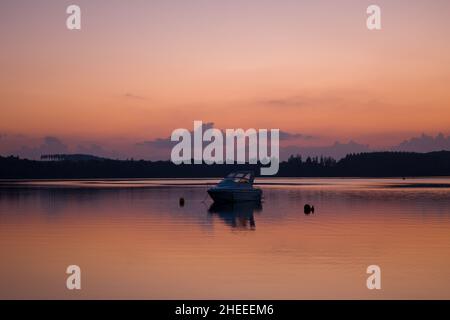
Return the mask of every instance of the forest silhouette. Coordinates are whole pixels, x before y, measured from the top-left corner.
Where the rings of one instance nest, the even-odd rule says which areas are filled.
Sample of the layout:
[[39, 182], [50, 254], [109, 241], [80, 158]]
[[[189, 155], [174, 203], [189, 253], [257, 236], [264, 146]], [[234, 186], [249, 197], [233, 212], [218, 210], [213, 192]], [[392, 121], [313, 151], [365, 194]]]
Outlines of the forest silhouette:
[[[176, 165], [169, 161], [119, 160], [105, 159], [87, 155], [47, 155], [44, 161], [21, 159], [14, 156], [0, 157], [0, 179], [51, 179], [116, 178], [189, 178], [222, 177], [233, 171], [240, 170], [252, 170], [257, 174], [262, 165], [242, 164], [227, 165], [221, 164], [208, 165], [204, 164], [191, 165], [187, 164]], [[400, 152], [377, 152], [350, 154], [339, 160], [327, 157], [311, 157], [303, 158], [299, 155], [290, 157], [287, 161], [281, 162], [277, 177], [408, 177], [431, 176], [450, 176], [450, 150], [426, 153]]]

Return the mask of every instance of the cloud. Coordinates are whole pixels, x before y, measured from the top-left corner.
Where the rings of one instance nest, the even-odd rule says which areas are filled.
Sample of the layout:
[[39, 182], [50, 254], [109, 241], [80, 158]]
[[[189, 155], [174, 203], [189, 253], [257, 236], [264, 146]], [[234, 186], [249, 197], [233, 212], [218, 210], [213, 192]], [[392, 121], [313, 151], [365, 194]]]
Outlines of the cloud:
[[[334, 105], [343, 101], [343, 93], [338, 94], [329, 92], [319, 93], [314, 94], [310, 93], [304, 93], [297, 95], [285, 97], [279, 97], [262, 100], [257, 102], [258, 105], [263, 105], [263, 106], [280, 108], [285, 107], [297, 107], [295, 108], [312, 107]], [[351, 95], [345, 95], [345, 100], [348, 100]]]
[[292, 98], [276, 99], [272, 99], [264, 100], [260, 101], [261, 104], [274, 107], [278, 107], [295, 106], [299, 107], [304, 106], [306, 105], [306, 101], [298, 97], [290, 97]]
[[140, 100], [145, 100], [147, 99], [143, 96], [138, 95], [131, 93], [127, 92], [129, 93], [125, 93], [124, 96], [126, 98]]
[[313, 136], [299, 133], [292, 133], [280, 130], [279, 136], [280, 140], [292, 140], [299, 139], [310, 140], [314, 138]]
[[397, 145], [391, 148], [394, 151], [398, 151], [421, 152], [428, 152], [446, 150], [450, 150], [450, 136], [445, 137], [441, 132], [436, 137], [430, 136], [423, 134], [419, 137], [414, 137], [410, 139], [404, 141]]
[[50, 154], [64, 154], [69, 152], [68, 146], [61, 141], [61, 140], [56, 137], [52, 136], [47, 136], [42, 139], [42, 143], [36, 147], [31, 147], [26, 145], [22, 145], [19, 149], [13, 152], [13, 154], [17, 154], [24, 158], [35, 159], [40, 159], [41, 155]]
[[[305, 157], [310, 156], [327, 156], [339, 159], [351, 153], [359, 153], [364, 152], [381, 151], [373, 149], [368, 145], [358, 143], [350, 140], [348, 143], [344, 143], [336, 142], [332, 145], [326, 146], [311, 146], [307, 147], [295, 146], [288, 146], [280, 148], [280, 154], [282, 159], [285, 159], [291, 155], [299, 154]], [[441, 133], [435, 136], [435, 137], [423, 134], [418, 137], [414, 137], [406, 140], [397, 145], [385, 149], [385, 150], [396, 151], [418, 152], [420, 153], [445, 150], [450, 150], [450, 136], [445, 136]]]
[[274, 108], [330, 108], [359, 106], [357, 108], [365, 107], [370, 108], [388, 105], [369, 92], [362, 91], [351, 89], [345, 89], [331, 88], [327, 90], [315, 91], [304, 91], [297, 94], [286, 96], [279, 96], [271, 97], [254, 102], [259, 106]]
[[51, 136], [46, 136], [48, 137], [44, 137], [44, 143], [37, 149], [42, 153], [64, 153], [68, 151], [68, 147], [59, 139], [55, 137]]
[[[172, 142], [169, 137], [150, 140], [137, 143], [121, 142], [105, 144], [101, 142], [84, 142], [75, 140], [69, 145], [58, 137], [52, 136], [37, 138], [15, 134], [0, 134], [0, 155], [17, 155], [23, 158], [38, 159], [44, 154], [57, 154], [76, 153], [87, 154], [106, 158], [119, 159], [125, 159], [130, 158], [152, 160], [169, 160], [171, 149], [177, 142]], [[299, 154], [303, 157], [314, 156], [325, 156], [339, 159], [350, 153], [368, 152], [381, 150], [372, 148], [368, 145], [359, 143], [352, 140], [348, 142], [336, 142], [332, 144], [319, 146], [315, 145], [301, 146], [300, 143], [309, 139], [316, 139], [316, 137], [300, 133], [280, 131], [280, 140], [285, 142], [280, 148], [280, 155], [282, 160], [286, 160], [291, 155]], [[382, 150], [394, 151], [427, 152], [445, 150], [450, 150], [450, 136], [445, 136], [441, 133], [435, 136], [423, 134], [417, 137], [413, 137], [393, 146], [387, 147]], [[213, 122], [203, 123], [203, 130], [215, 127]]]
[[[136, 143], [137, 146], [141, 146], [159, 149], [166, 149], [171, 148], [178, 142], [173, 142], [170, 137], [166, 138], [158, 138], [151, 140]], [[209, 122], [207, 123], [203, 123], [202, 126], [203, 131], [207, 130], [214, 127], [214, 123], [213, 122]], [[194, 130], [190, 131], [191, 135], [194, 135]]]
[[[168, 138], [158, 138], [151, 140], [147, 141], [139, 142], [135, 145], [141, 146], [145, 146], [154, 148], [163, 149], [171, 148], [177, 143], [172, 141], [169, 136]], [[286, 131], [280, 130], [280, 136], [279, 134], [280, 139], [285, 141], [290, 140], [300, 139], [309, 140], [315, 138], [312, 136], [299, 133], [291, 133]], [[202, 129], [204, 131], [211, 128], [214, 128], [214, 122], [210, 122], [208, 123], [203, 123]], [[225, 134], [224, 129], [221, 129], [224, 136]], [[194, 131], [190, 131], [191, 135], [193, 135]]]
[[[170, 137], [165, 138], [158, 138], [151, 140], [136, 143], [135, 147], [136, 146], [141, 148], [144, 147], [147, 153], [151, 153], [154, 157], [159, 156], [162, 160], [166, 160], [170, 158], [170, 152], [172, 148], [176, 145], [177, 141], [171, 141]], [[280, 131], [280, 141], [294, 141], [299, 139], [306, 140], [314, 139], [313, 136], [300, 133], [293, 133], [281, 130]], [[215, 127], [213, 122], [208, 123], [203, 123], [203, 132], [208, 129]], [[220, 129], [223, 135], [225, 136], [225, 129]], [[204, 141], [203, 146], [205, 146], [209, 143]], [[190, 131], [191, 135], [193, 135], [194, 131]]]
[[155, 148], [162, 149], [171, 148], [175, 143], [176, 142], [172, 142], [170, 138], [157, 138], [157, 139], [140, 142], [136, 143], [137, 146], [141, 146]]

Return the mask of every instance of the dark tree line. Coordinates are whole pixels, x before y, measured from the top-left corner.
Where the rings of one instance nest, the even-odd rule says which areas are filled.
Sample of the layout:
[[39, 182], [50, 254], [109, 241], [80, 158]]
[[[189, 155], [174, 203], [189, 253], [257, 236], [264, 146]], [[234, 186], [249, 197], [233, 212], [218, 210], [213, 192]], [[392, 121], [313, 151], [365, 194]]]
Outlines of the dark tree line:
[[[178, 166], [168, 161], [120, 160], [98, 159], [50, 161], [34, 161], [11, 156], [9, 157], [0, 157], [0, 179], [71, 179], [94, 178], [163, 178], [222, 177], [235, 170], [253, 170], [258, 176], [260, 165], [242, 165], [187, 165], [183, 164]], [[338, 161], [334, 159], [325, 157], [309, 157], [304, 159], [300, 156], [291, 156], [288, 160], [281, 163], [277, 176], [282, 177], [400, 177], [423, 176], [450, 176], [450, 151], [442, 151], [427, 153], [395, 152], [378, 152], [354, 154], [350, 154]]]

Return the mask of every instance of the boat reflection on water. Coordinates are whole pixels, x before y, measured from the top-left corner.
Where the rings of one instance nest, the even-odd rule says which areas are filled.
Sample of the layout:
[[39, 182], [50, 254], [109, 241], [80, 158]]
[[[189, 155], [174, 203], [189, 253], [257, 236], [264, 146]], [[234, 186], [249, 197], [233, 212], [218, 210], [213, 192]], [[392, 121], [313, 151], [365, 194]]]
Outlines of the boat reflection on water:
[[210, 207], [208, 211], [211, 215], [216, 215], [226, 224], [234, 228], [241, 230], [255, 230], [256, 224], [255, 225], [254, 213], [262, 211], [262, 206], [261, 202], [257, 201], [250, 201], [248, 202], [242, 202], [220, 203], [214, 202]]

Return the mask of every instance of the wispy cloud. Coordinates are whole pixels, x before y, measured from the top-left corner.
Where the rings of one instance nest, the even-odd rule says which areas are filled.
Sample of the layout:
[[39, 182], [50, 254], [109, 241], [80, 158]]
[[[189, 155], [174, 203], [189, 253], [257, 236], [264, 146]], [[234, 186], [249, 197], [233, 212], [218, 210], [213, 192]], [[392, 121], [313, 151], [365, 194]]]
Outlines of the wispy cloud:
[[280, 130], [279, 136], [280, 140], [293, 140], [298, 139], [309, 140], [314, 139], [314, 136], [300, 133], [292, 133]]
[[375, 97], [371, 96], [368, 92], [364, 92], [359, 90], [347, 89], [327, 89], [329, 90], [299, 92], [299, 93], [287, 96], [270, 97], [268, 98], [256, 101], [256, 105], [277, 108], [286, 108], [333, 107], [347, 105], [359, 105], [378, 106], [384, 103]]
[[260, 104], [272, 107], [301, 107], [307, 105], [307, 101], [302, 99], [299, 97], [291, 97], [287, 98], [283, 98], [271, 99], [263, 100], [259, 101]]
[[135, 94], [129, 92], [122, 95], [126, 98], [131, 99], [141, 100], [145, 100], [147, 99], [143, 96]]
[[[171, 141], [170, 137], [166, 138], [158, 138], [151, 140], [139, 142], [135, 145], [141, 146], [145, 146], [155, 148], [165, 149], [170, 148], [174, 146], [176, 142]], [[306, 140], [310, 140], [315, 138], [313, 136], [300, 133], [293, 133], [281, 130], [280, 131], [279, 136], [280, 140], [284, 141], [301, 139]], [[213, 122], [203, 123], [203, 131], [215, 127]], [[223, 129], [220, 130], [225, 134]], [[194, 131], [190, 131], [192, 135]]]
[[[151, 140], [136, 143], [137, 146], [144, 146], [154, 148], [164, 149], [171, 148], [177, 143], [172, 141], [171, 140], [170, 136], [166, 138], [158, 138]], [[209, 122], [207, 123], [203, 123], [202, 127], [203, 131], [214, 127], [214, 123], [213, 122]], [[190, 131], [191, 135], [193, 135], [194, 131]]]

